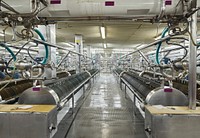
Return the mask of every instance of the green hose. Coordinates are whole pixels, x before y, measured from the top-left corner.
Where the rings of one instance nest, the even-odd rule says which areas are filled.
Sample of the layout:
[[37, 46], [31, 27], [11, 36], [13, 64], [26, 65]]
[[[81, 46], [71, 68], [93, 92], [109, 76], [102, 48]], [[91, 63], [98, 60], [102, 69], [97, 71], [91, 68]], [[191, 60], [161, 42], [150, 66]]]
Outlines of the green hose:
[[[159, 42], [157, 47], [156, 54], [156, 61], [158, 65], [160, 64], [159, 57], [160, 48], [162, 44], [162, 42]], [[161, 38], [165, 37], [165, 36], [169, 29], [167, 28], [165, 28], [162, 33]]]
[[0, 46], [4, 47], [11, 55], [14, 60], [15, 61], [16, 61], [16, 57], [14, 53], [12, 51], [6, 44], [2, 43], [0, 43]]
[[[45, 50], [46, 52], [45, 57], [41, 63], [42, 64], [46, 64], [47, 63], [49, 54], [48, 45], [43, 45], [45, 46]], [[37, 29], [34, 29], [34, 31], [38, 34], [41, 39], [41, 40], [45, 41], [45, 39], [41, 32]]]

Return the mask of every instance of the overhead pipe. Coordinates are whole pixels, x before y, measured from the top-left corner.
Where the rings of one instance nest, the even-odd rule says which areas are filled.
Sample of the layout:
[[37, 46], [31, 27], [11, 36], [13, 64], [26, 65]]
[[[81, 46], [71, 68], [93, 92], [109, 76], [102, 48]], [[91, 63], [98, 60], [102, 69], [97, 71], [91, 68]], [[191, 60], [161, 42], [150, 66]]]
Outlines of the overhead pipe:
[[31, 39], [33, 42], [47, 45], [51, 47], [58, 48], [59, 49], [66, 50], [74, 54], [76, 54], [87, 58], [93, 60], [91, 57], [86, 56], [83, 54], [73, 51], [58, 45], [49, 43], [35, 38], [31, 38]]
[[[149, 44], [148, 44], [141, 46], [139, 46], [143, 44], [138, 45], [139, 47], [135, 50], [129, 53], [124, 55], [117, 59], [118, 60], [120, 60], [128, 56], [138, 52], [139, 49], [140, 51], [150, 47], [157, 44], [161, 42], [161, 43], [168, 40], [169, 39], [182, 39], [180, 38], [185, 39], [184, 37], [180, 37], [170, 36], [172, 35], [168, 36], [170, 35], [166, 36], [155, 41]], [[172, 49], [168, 50], [163, 50], [159, 52], [162, 52], [171, 51]], [[179, 48], [179, 47], [172, 50], [178, 50], [183, 48]], [[186, 47], [187, 49], [187, 46]]]
[[[27, 16], [28, 17], [32, 17], [37, 15], [40, 11], [40, 0], [35, 0], [36, 3], [35, 8], [34, 10], [33, 8], [33, 12], [29, 13], [20, 13], [15, 10], [16, 9], [11, 9], [7, 7], [8, 10], [10, 10], [16, 14], [11, 14], [11, 16], [22, 17]], [[4, 6], [6, 9], [5, 5]]]
[[[137, 52], [139, 51], [137, 50], [142, 50], [148, 48], [161, 42], [163, 42], [167, 40], [173, 36], [171, 36], [167, 35], [169, 36], [164, 37], [153, 42], [149, 44], [147, 44], [143, 46], [141, 46], [132, 52], [129, 53], [124, 55], [117, 60], [119, 60], [125, 57], [133, 54]], [[175, 38], [174, 36], [173, 38]], [[140, 45], [141, 45], [141, 44], [140, 43]]]

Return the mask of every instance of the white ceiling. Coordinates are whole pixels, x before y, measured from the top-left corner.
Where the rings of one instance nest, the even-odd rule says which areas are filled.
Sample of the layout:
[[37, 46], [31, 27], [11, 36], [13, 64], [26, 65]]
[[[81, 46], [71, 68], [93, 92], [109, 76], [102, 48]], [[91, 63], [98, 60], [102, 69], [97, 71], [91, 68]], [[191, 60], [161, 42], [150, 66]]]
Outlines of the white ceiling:
[[[58, 44], [62, 42], [74, 42], [74, 35], [77, 34], [82, 34], [83, 36], [84, 45], [85, 47], [90, 46], [94, 48], [103, 48], [103, 43], [107, 43], [107, 49], [120, 49], [133, 48], [139, 44], [144, 43], [148, 43], [153, 42], [156, 36], [160, 35], [166, 24], [154, 24], [141, 22], [119, 21], [98, 21], [81, 21], [77, 22], [58, 22], [57, 25], [57, 31], [56, 35], [57, 39], [56, 39]], [[100, 25], [101, 27], [103, 23], [106, 28], [106, 38], [104, 41], [101, 37], [100, 30]], [[200, 24], [198, 24], [198, 28], [200, 28]]]
[[[90, 21], [86, 22], [58, 22], [57, 25], [57, 43], [64, 42], [74, 42], [74, 35], [77, 34], [83, 34], [84, 46], [91, 46], [95, 48], [101, 48], [103, 47], [103, 43], [107, 43], [107, 45], [108, 49], [119, 48], [132, 48], [136, 45], [142, 43], [147, 43], [153, 41], [155, 36], [161, 33], [162, 31], [165, 26], [165, 24], [159, 24], [161, 25], [155, 24], [146, 23], [126, 22], [119, 21], [113, 22], [95, 22]], [[100, 32], [100, 25], [101, 27], [103, 23], [106, 28], [106, 38], [104, 41], [101, 37]]]
[[[111, 51], [113, 49], [134, 49], [134, 47], [138, 45], [143, 43], [146, 44], [154, 41], [155, 37], [159, 35], [162, 31], [166, 24], [154, 24], [142, 22], [126, 21], [78, 21], [74, 22], [70, 21], [72, 22], [58, 22], [56, 25], [56, 38], [57, 44], [61, 45], [62, 46], [67, 46], [63, 43], [68, 42], [74, 42], [75, 33], [76, 34], [82, 34], [83, 36], [84, 47], [90, 46], [93, 48], [103, 48], [103, 43], [107, 43], [107, 51]], [[101, 27], [103, 23], [106, 28], [106, 38], [104, 41], [101, 37], [100, 32], [100, 25]], [[6, 40], [9, 41], [12, 39], [12, 30], [13, 29], [10, 28], [6, 29]], [[5, 27], [5, 26], [1, 26], [0, 29], [0, 34]], [[0, 41], [2, 41], [4, 37], [0, 35]], [[200, 24], [198, 24], [198, 25], [199, 31], [200, 29]], [[17, 29], [19, 30], [22, 28], [20, 27]], [[198, 30], [198, 34], [200, 34], [200, 30], [199, 32]]]

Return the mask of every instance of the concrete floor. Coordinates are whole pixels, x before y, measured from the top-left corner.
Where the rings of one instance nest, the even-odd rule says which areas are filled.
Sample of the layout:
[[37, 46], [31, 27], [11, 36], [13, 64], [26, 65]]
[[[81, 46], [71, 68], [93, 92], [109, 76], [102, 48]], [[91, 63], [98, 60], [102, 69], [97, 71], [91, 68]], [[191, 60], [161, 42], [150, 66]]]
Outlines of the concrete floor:
[[109, 73], [101, 73], [101, 74], [91, 91], [89, 95], [83, 104], [78, 113], [68, 133], [67, 138], [146, 138], [144, 131], [144, 122], [140, 114], [137, 112], [135, 116], [133, 113], [133, 106], [129, 99], [125, 99], [123, 92], [119, 89], [119, 85], [113, 75]]

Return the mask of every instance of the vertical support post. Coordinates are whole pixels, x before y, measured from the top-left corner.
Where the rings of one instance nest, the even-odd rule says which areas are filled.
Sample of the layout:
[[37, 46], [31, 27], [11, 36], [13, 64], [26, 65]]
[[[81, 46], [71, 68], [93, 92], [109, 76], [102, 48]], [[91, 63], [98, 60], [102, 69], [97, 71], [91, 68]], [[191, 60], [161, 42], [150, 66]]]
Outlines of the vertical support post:
[[119, 77], [119, 82], [120, 88], [121, 90], [121, 79]]
[[126, 89], [127, 87], [125, 83], [125, 98], [127, 98], [127, 97], [126, 94], [127, 96]]
[[83, 100], [85, 97], [86, 89], [84, 84], [83, 89]]
[[122, 90], [122, 81], [120, 77], [120, 83], [119, 81], [120, 85], [120, 89]]
[[[76, 47], [75, 45], [76, 52], [83, 54], [83, 46], [82, 35], [78, 34], [76, 34], [75, 37], [75, 41]], [[76, 58], [78, 63], [76, 69], [79, 74], [81, 71], [81, 56], [80, 55], [76, 55]]]
[[133, 100], [134, 110], [133, 111], [136, 116], [136, 97], [134, 93], [133, 95]]
[[92, 86], [91, 78], [89, 82], [90, 84], [89, 83], [90, 86], [90, 90]]
[[73, 92], [72, 99], [72, 115], [74, 112], [75, 103], [73, 102], [75, 102], [74, 98], [74, 94]]
[[189, 91], [188, 96], [189, 94], [189, 109], [195, 110], [196, 108], [196, 92], [197, 88], [196, 79], [196, 55], [197, 51], [196, 50], [196, 46], [193, 44], [192, 39], [193, 39], [196, 44], [197, 36], [197, 12], [195, 13], [191, 16], [190, 27], [190, 32], [192, 36], [192, 38], [190, 38], [189, 43], [190, 41], [189, 54], [189, 85], [188, 87]]
[[[87, 56], [91, 58], [91, 46], [88, 46], [87, 49]], [[88, 69], [91, 69], [91, 60], [89, 59], [87, 63], [88, 65]]]

